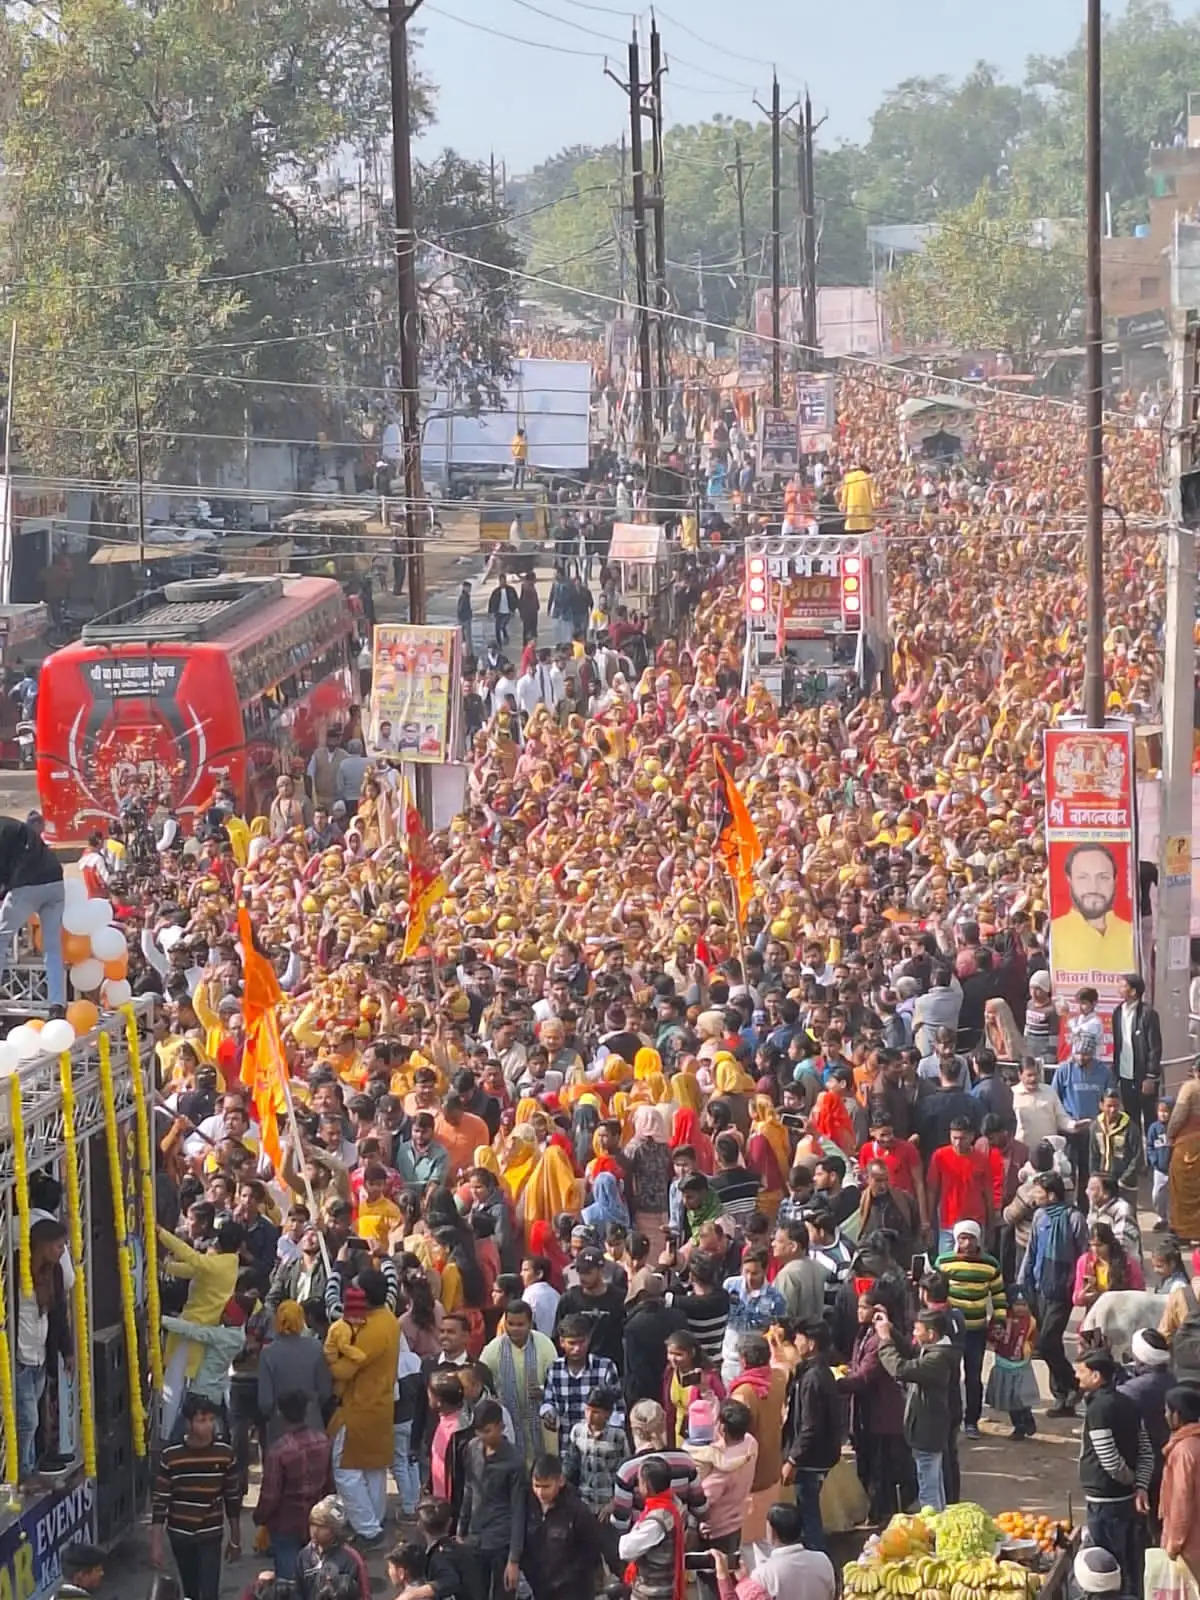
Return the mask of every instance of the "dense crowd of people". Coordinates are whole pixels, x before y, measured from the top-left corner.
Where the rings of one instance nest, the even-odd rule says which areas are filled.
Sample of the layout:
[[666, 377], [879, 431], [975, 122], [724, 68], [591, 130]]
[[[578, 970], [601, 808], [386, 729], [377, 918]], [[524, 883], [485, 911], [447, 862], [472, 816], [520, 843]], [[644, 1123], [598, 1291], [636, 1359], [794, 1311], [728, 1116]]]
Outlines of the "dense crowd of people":
[[[1080, 697], [1082, 429], [1071, 411], [1011, 398], [981, 409], [971, 459], [933, 473], [905, 459], [896, 425], [897, 389], [863, 379], [840, 382], [837, 446], [821, 469], [832, 491], [853, 467], [870, 470], [875, 523], [886, 536], [894, 650], [890, 695], [849, 675], [835, 692], [783, 711], [757, 683], [741, 694], [742, 601], [736, 561], [693, 567], [685, 627], [657, 641], [617, 612], [558, 632], [554, 659], [539, 656], [538, 612], [514, 595], [533, 690], [476, 693], [467, 809], [428, 843], [446, 892], [429, 907], [419, 949], [404, 957], [411, 871], [404, 801], [386, 753], [358, 747], [349, 784], [342, 729], [263, 818], [245, 818], [224, 790], [194, 833], [158, 853], [150, 893], [123, 899], [120, 841], [94, 840], [91, 868], [129, 930], [133, 990], [162, 996], [156, 1027], [166, 1377], [154, 1498], [155, 1560], [171, 1551], [191, 1600], [216, 1600], [222, 1553], [242, 1554], [241, 1509], [257, 1451], [263, 1472], [253, 1518], [274, 1573], [305, 1600], [368, 1596], [364, 1555], [384, 1544], [390, 1472], [401, 1535], [388, 1576], [404, 1600], [493, 1600], [526, 1584], [536, 1600], [567, 1600], [582, 1564], [630, 1584], [635, 1600], [681, 1600], [688, 1565], [721, 1600], [834, 1600], [825, 1525], [960, 1499], [961, 1460], [990, 1406], [1022, 1441], [1038, 1430], [1035, 1361], [1045, 1362], [1058, 1418], [1083, 1412], [1081, 1474], [1090, 1530], [1134, 1593], [1145, 1532], [1187, 1559], [1193, 1544], [1179, 1502], [1200, 1430], [1185, 1360], [1196, 1285], [1165, 1230], [1147, 1265], [1167, 1291], [1161, 1329], [1137, 1322], [1131, 1382], [1105, 1345], [1104, 1305], [1145, 1285], [1136, 1200], [1143, 1167], [1176, 1228], [1200, 1236], [1200, 1080], [1161, 1105], [1161, 1054], [1140, 976], [1129, 974], [1124, 1047], [1101, 1062], [1085, 994], [1053, 994], [1048, 976], [1040, 734]], [[1156, 438], [1117, 419], [1109, 432], [1106, 494], [1131, 524], [1109, 552], [1107, 674], [1113, 708], [1149, 708], [1160, 680], [1162, 599], [1157, 546], [1135, 523], [1157, 509]], [[279, 1021], [295, 1114], [273, 1159], [246, 1084], [240, 904], [282, 987]], [[743, 923], [716, 850], [725, 808], [720, 762], [739, 786], [764, 848]], [[1092, 1320], [1079, 1361], [1068, 1360], [1062, 1339], [1074, 1306]]]

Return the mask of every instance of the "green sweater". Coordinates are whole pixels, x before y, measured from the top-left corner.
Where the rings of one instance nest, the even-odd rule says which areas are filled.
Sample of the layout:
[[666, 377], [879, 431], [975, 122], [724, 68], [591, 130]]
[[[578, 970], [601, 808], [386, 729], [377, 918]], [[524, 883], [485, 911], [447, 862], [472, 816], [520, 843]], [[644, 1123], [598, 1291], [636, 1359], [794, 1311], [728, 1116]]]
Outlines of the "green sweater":
[[245, 1343], [244, 1331], [241, 1327], [196, 1325], [177, 1317], [162, 1316], [160, 1320], [163, 1329], [202, 1346], [203, 1353], [199, 1370], [188, 1379], [187, 1391], [199, 1394], [223, 1406], [227, 1399], [230, 1364], [235, 1357], [241, 1353]]
[[985, 1329], [990, 1321], [988, 1304], [991, 1300], [991, 1317], [1003, 1318], [1008, 1310], [1003, 1278], [999, 1263], [985, 1252], [975, 1259], [963, 1258], [952, 1252], [938, 1257], [934, 1268], [946, 1277], [949, 1287], [949, 1304], [962, 1313], [967, 1331]]

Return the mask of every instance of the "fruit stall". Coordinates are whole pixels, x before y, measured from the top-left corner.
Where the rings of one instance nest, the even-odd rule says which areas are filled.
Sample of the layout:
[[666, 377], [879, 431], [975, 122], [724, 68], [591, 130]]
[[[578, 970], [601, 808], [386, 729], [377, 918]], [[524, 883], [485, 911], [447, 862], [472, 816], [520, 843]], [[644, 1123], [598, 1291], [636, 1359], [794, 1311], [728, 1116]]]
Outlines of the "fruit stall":
[[865, 1545], [861, 1554], [843, 1567], [843, 1593], [848, 1596], [877, 1597], [897, 1596], [925, 1600], [1054, 1600], [1065, 1580], [1073, 1538], [1070, 1522], [1006, 1511], [995, 1518], [974, 1502], [958, 1502], [940, 1513], [926, 1507], [919, 1515], [897, 1515]]

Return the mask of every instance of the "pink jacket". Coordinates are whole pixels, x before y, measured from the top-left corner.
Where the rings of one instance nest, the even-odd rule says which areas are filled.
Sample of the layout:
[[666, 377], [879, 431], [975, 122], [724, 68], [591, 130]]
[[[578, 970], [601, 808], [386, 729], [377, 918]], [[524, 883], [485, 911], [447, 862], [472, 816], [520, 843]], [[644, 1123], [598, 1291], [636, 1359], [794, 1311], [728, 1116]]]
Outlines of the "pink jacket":
[[752, 1435], [748, 1435], [742, 1442], [725, 1445], [717, 1444], [689, 1450], [701, 1470], [702, 1485], [708, 1501], [708, 1506], [701, 1528], [706, 1536], [715, 1539], [737, 1532], [741, 1529], [754, 1478], [758, 1455], [758, 1444]]
[[1161, 1546], [1169, 1556], [1183, 1560], [1194, 1576], [1200, 1576], [1200, 1528], [1195, 1512], [1200, 1486], [1200, 1424], [1186, 1424], [1172, 1434], [1165, 1445], [1163, 1477], [1159, 1500], [1159, 1512], [1162, 1522]]
[[[1076, 1265], [1073, 1298], [1073, 1305], [1080, 1306], [1085, 1303], [1084, 1288], [1089, 1271], [1095, 1262], [1093, 1254], [1090, 1249], [1078, 1258]], [[1135, 1256], [1128, 1254], [1126, 1258], [1128, 1280], [1125, 1287], [1132, 1290], [1145, 1290], [1144, 1275], [1140, 1264]]]

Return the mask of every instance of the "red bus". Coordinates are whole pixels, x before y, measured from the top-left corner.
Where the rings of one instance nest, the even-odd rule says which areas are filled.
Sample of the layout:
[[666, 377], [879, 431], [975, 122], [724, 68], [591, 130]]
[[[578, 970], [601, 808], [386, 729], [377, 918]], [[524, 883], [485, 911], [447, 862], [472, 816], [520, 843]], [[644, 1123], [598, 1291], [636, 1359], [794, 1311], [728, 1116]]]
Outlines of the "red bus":
[[37, 779], [46, 837], [56, 845], [85, 843], [88, 833], [119, 816], [121, 800], [143, 779], [152, 797], [167, 795], [184, 824], [208, 807], [216, 785], [229, 781], [249, 815], [266, 813], [278, 775], [306, 762], [330, 725], [343, 724], [356, 697], [355, 622], [341, 587], [330, 577], [227, 577], [170, 583], [88, 623], [78, 640], [47, 658], [40, 673], [37, 709]]

